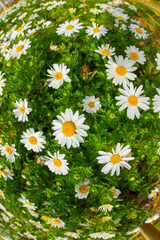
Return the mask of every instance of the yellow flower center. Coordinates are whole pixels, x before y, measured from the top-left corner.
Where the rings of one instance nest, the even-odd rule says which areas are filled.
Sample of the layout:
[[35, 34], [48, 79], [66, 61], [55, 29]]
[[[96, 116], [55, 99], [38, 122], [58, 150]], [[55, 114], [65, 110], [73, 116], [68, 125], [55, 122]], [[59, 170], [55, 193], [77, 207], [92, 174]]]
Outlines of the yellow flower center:
[[31, 35], [35, 32], [33, 31], [29, 33]]
[[40, 162], [44, 162], [45, 160], [44, 159], [40, 159]]
[[6, 45], [2, 48], [5, 49], [7, 48], [7, 45]]
[[54, 223], [58, 225], [62, 222], [61, 221], [57, 219], [56, 219], [52, 221], [54, 222]]
[[95, 103], [91, 101], [91, 102], [88, 103], [88, 106], [91, 108], [95, 107]]
[[153, 195], [157, 194], [156, 193], [156, 191], [154, 191], [150, 194]]
[[35, 145], [36, 145], [38, 141], [37, 140], [34, 136], [30, 136], [32, 137], [28, 137], [30, 138], [28, 139], [30, 144]]
[[16, 49], [16, 51], [17, 53], [23, 50], [24, 46], [25, 45], [19, 45]]
[[115, 193], [115, 189], [114, 189], [109, 190], [113, 193], [114, 196]]
[[104, 56], [108, 56], [110, 53], [110, 51], [106, 49], [104, 49], [103, 51], [102, 49], [102, 53]]
[[93, 32], [97, 33], [101, 31], [100, 30], [99, 28], [93, 28]]
[[12, 149], [8, 146], [6, 147], [5, 148], [6, 152], [10, 154], [14, 153], [13, 152]]
[[110, 9], [112, 8], [107, 6], [106, 9]]
[[138, 60], [139, 59], [139, 55], [137, 53], [133, 52], [130, 53], [130, 58], [132, 58], [134, 60]]
[[25, 107], [23, 105], [20, 109], [21, 113], [25, 113]]
[[61, 167], [62, 165], [62, 163], [60, 159], [53, 159], [53, 164], [57, 167]]
[[24, 27], [24, 26], [22, 26], [20, 27], [15, 31], [20, 32]]
[[76, 130], [76, 127], [74, 123], [70, 121], [66, 121], [68, 122], [63, 123], [62, 127], [62, 131], [65, 136], [69, 137], [73, 136]]
[[24, 203], [29, 206], [32, 205], [26, 200], [25, 199]]
[[110, 160], [112, 164], [116, 164], [120, 163], [121, 159], [120, 155], [118, 154], [113, 154], [110, 159]]
[[2, 191], [0, 191], [0, 195], [2, 195]]
[[66, 30], [70, 30], [74, 28], [74, 25], [68, 25], [67, 27], [66, 25]]
[[8, 176], [8, 173], [4, 170], [3, 169], [3, 174], [6, 176]]
[[135, 29], [137, 33], [138, 32], [140, 34], [141, 34], [143, 33], [142, 29], [136, 27]]
[[88, 187], [84, 185], [85, 186], [81, 186], [79, 190], [81, 193], [87, 193], [88, 191]]
[[123, 66], [119, 65], [121, 66], [116, 67], [116, 74], [120, 76], [125, 76], [126, 72], [127, 74], [127, 69]]
[[38, 226], [39, 224], [40, 223], [34, 222], [33, 223]]
[[60, 72], [57, 72], [55, 75], [56, 80], [60, 80], [63, 76], [64, 75]]
[[136, 106], [138, 103], [138, 98], [136, 96], [132, 95], [130, 97], [129, 95], [128, 102], [131, 106]]
[[124, 20], [125, 18], [121, 16], [116, 17], [121, 20]]

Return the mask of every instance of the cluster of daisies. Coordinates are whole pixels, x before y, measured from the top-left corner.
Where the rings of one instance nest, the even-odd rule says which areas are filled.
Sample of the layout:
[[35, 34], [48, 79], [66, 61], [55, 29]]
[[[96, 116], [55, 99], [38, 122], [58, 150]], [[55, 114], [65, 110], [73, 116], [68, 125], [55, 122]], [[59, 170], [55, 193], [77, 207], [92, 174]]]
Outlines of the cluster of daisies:
[[[130, 46], [126, 48], [124, 52], [126, 57], [121, 56], [116, 56], [116, 49], [107, 43], [99, 46], [95, 50], [95, 54], [100, 54], [103, 59], [109, 59], [106, 65], [106, 81], [112, 78], [114, 86], [123, 85], [118, 90], [121, 95], [114, 97], [117, 101], [116, 105], [120, 106], [119, 111], [127, 109], [127, 117], [133, 121], [135, 117], [140, 118], [139, 108], [147, 111], [150, 105], [149, 98], [143, 95], [143, 86], [135, 87], [131, 81], [136, 81], [137, 76], [134, 72], [138, 69], [134, 64], [140, 64], [144, 65], [146, 58], [144, 52], [135, 46]], [[12, 19], [12, 23], [19, 20], [21, 24], [15, 25], [5, 34], [0, 30], [0, 52], [7, 62], [12, 58], [20, 59], [21, 56], [27, 54], [27, 50], [32, 47], [30, 39], [18, 40], [21, 37], [29, 37], [38, 31], [51, 26], [52, 22], [44, 19], [39, 20], [40, 18], [39, 12], [43, 9], [47, 9], [47, 11], [52, 11], [58, 6], [66, 4], [66, 1], [50, 1], [45, 3], [41, 3], [39, 8], [35, 9], [30, 16], [27, 12], [19, 13], [16, 18]], [[80, 147], [80, 143], [84, 142], [84, 137], [87, 137], [87, 131], [90, 127], [84, 124], [86, 119], [84, 114], [80, 115], [77, 110], [74, 114], [71, 109], [67, 109], [52, 121], [53, 136], [61, 147], [66, 146], [68, 149]], [[131, 19], [129, 17], [119, 5], [123, 3], [127, 5], [131, 10], [136, 10], [135, 6], [129, 4], [120, 0], [117, 0], [106, 4], [96, 4], [96, 7], [89, 10], [92, 13], [96, 15], [106, 12], [110, 14], [115, 18], [115, 22], [114, 26], [125, 31], [128, 30], [134, 34], [137, 39], [146, 39], [148, 35], [146, 30], [140, 26], [138, 22]], [[132, 169], [128, 162], [134, 160], [130, 146], [124, 146], [120, 143], [117, 143], [116, 147], [109, 152], [99, 151], [97, 158], [99, 164], [103, 164], [101, 172], [105, 174], [111, 173], [111, 177], [115, 174], [120, 175], [120, 168]], [[37, 157], [37, 163], [44, 166], [47, 166], [52, 173], [60, 175], [67, 175], [69, 170], [69, 165], [66, 155], [59, 151], [55, 152], [54, 151]], [[48, 86], [54, 89], [60, 88], [64, 82], [70, 83], [73, 80], [68, 76], [71, 70], [63, 63], [54, 63], [50, 69], [47, 69], [47, 82]], [[41, 131], [36, 131], [31, 127], [22, 133], [20, 141], [29, 152], [31, 150], [36, 153], [40, 153], [44, 150], [47, 143], [46, 138]], [[80, 32], [80, 30], [85, 28], [78, 18], [60, 24], [56, 29], [56, 34], [68, 37], [73, 37]], [[30, 115], [33, 111], [27, 99], [18, 99], [14, 105], [13, 113], [18, 122], [23, 122], [29, 121]], [[86, 96], [82, 101], [83, 111], [94, 115], [102, 106], [99, 98], [94, 95], [92, 96]], [[89, 36], [99, 39], [107, 35], [109, 30], [104, 25], [98, 25], [94, 20], [91, 26], [86, 26], [85, 33]], [[0, 143], [0, 148], [1, 156], [5, 156], [9, 163], [13, 163], [20, 154], [17, 152], [15, 144], [4, 143], [3, 147]], [[75, 185], [75, 198], [82, 199], [86, 199], [89, 195], [91, 186], [91, 180], [87, 179]], [[22, 194], [18, 201], [22, 203], [24, 208], [27, 208], [31, 216], [38, 219], [37, 207], [32, 203]], [[65, 224], [59, 217], [44, 217], [45, 222], [56, 228], [65, 228]], [[0, 174], [6, 182], [8, 178], [12, 180], [14, 175], [8, 167], [0, 166]], [[155, 113], [160, 113], [160, 89], [156, 88], [158, 94], [153, 97], [153, 109]], [[93, 239], [99, 238], [106, 239], [115, 237], [115, 234], [103, 232], [96, 232], [89, 235]], [[9, 222], [13, 215], [6, 210], [4, 206], [0, 203], [0, 209], [5, 213], [1, 213], [2, 218], [5, 222]], [[98, 210], [106, 213], [112, 211], [113, 207], [111, 204], [107, 203], [99, 206]], [[0, 95], [3, 95], [3, 89], [7, 81], [4, 77], [5, 73], [0, 71]], [[113, 186], [110, 190], [112, 193], [112, 198], [108, 196], [109, 202], [116, 198], [120, 195], [121, 191]], [[38, 229], [45, 230], [41, 222], [30, 219], [27, 223], [31, 224]], [[65, 232], [63, 235], [77, 239], [81, 237], [81, 232]], [[148, 196], [149, 199], [155, 198], [159, 193], [160, 190], [156, 187]], [[38, 239], [28, 232], [21, 233], [17, 232], [22, 237], [26, 237], [30, 239]], [[153, 222], [159, 218], [159, 214], [155, 214], [153, 217], [145, 219], [147, 223]], [[155, 60], [157, 64], [157, 70], [160, 70], [160, 53], [157, 53]], [[140, 227], [126, 233], [128, 235], [140, 232]], [[87, 9], [87, 3], [81, 3], [79, 8]], [[75, 13], [77, 8], [69, 8], [70, 14]], [[5, 195], [0, 188], [0, 197], [5, 200]], [[23, 1], [17, 6], [22, 7], [27, 2]], [[37, 24], [33, 27], [32, 20], [37, 19]], [[18, 228], [14, 225], [10, 223], [10, 227], [16, 230]], [[56, 240], [67, 240], [67, 238], [57, 237]], [[111, 220], [112, 217], [107, 216], [107, 220]], [[4, 21], [8, 21], [4, 14]], [[58, 46], [54, 46], [54, 49], [58, 50]], [[122, 219], [117, 219], [118, 224]], [[23, 22], [27, 19], [27, 23]], [[159, 149], [157, 153], [160, 153]]]

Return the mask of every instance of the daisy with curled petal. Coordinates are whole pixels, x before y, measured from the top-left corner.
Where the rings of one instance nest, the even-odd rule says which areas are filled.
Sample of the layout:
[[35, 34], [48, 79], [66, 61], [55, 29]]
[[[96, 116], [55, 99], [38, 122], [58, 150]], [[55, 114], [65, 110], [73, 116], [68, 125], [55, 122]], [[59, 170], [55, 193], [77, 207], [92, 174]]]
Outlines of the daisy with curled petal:
[[80, 143], [83, 143], [84, 141], [82, 137], [82, 136], [86, 138], [87, 134], [85, 131], [89, 129], [89, 126], [83, 124], [83, 123], [85, 120], [84, 114], [83, 114], [79, 116], [79, 112], [77, 110], [74, 115], [71, 109], [66, 109], [65, 113], [61, 112], [61, 116], [57, 115], [58, 120], [53, 120], [52, 122], [53, 126], [52, 128], [55, 132], [54, 131], [53, 136], [55, 136], [55, 140], [58, 140], [58, 145], [59, 143], [62, 147], [65, 145], [68, 147], [66, 148], [70, 148], [71, 146], [75, 148], [80, 146], [79, 142]]
[[157, 196], [157, 195], [159, 192], [160, 191], [158, 187], [155, 187], [155, 189], [151, 191], [151, 192], [148, 196], [149, 200], [150, 199], [154, 197]]
[[153, 217], [149, 218], [146, 219], [145, 223], [152, 223], [152, 222], [157, 220], [160, 216], [159, 214], [155, 214]]
[[18, 199], [18, 202], [19, 200], [22, 204], [23, 202], [23, 207], [27, 207], [28, 210], [36, 210], [37, 208], [34, 203], [29, 203], [31, 202], [22, 195], [24, 194], [21, 194], [21, 198]]
[[[115, 188], [115, 186], [114, 186], [109, 190], [112, 192], [113, 196], [114, 199], [118, 198], [118, 197], [121, 193], [121, 191], [120, 190]], [[111, 202], [112, 198], [108, 196], [108, 197], [110, 200]]]
[[120, 102], [117, 102], [116, 105], [121, 106], [119, 109], [120, 112], [126, 108], [127, 108], [127, 116], [128, 118], [133, 120], [135, 116], [139, 119], [140, 115], [138, 108], [140, 108], [144, 110], [147, 110], [151, 107], [147, 106], [150, 104], [149, 101], [149, 97], [144, 96], [146, 95], [140, 95], [145, 91], [141, 89], [143, 89], [143, 85], [141, 85], [137, 88], [136, 86], [135, 89], [133, 83], [130, 83], [129, 88], [128, 86], [124, 86], [124, 89], [117, 89], [124, 95], [117, 96], [114, 98]]
[[132, 23], [129, 27], [130, 30], [132, 30], [130, 31], [136, 35], [134, 36], [139, 38], [139, 39], [143, 38], [144, 39], [148, 38], [147, 32], [144, 28], [140, 28], [139, 25], [133, 24]]
[[71, 82], [71, 80], [68, 76], [67, 74], [70, 72], [70, 69], [67, 69], [67, 66], [64, 63], [60, 64], [53, 64], [53, 68], [47, 70], [47, 72], [50, 74], [46, 75], [51, 78], [46, 81], [49, 82], [49, 87], [51, 87], [57, 89], [63, 84], [63, 81], [70, 82]]
[[24, 23], [19, 27], [15, 30], [13, 32], [13, 34], [12, 32], [10, 39], [11, 37], [11, 40], [15, 39], [15, 38], [20, 36], [20, 35], [24, 36], [24, 30], [25, 30], [29, 28], [31, 28], [31, 24], [30, 26], [31, 22], [29, 22], [26, 24]]
[[115, 62], [110, 58], [107, 64], [104, 65], [108, 68], [106, 69], [107, 73], [108, 79], [112, 79], [113, 77], [113, 83], [116, 85], [121, 85], [123, 84], [124, 86], [129, 83], [128, 79], [134, 81], [137, 76], [133, 73], [131, 73], [137, 69], [137, 67], [132, 66], [136, 63], [132, 60], [130, 60], [127, 58], [124, 59], [122, 55], [118, 56], [115, 56]]
[[103, 56], [102, 59], [106, 58], [104, 57], [109, 57], [113, 55], [115, 55], [115, 48], [110, 46], [109, 44], [104, 44], [106, 45], [102, 44], [101, 46], [98, 46], [98, 50], [96, 50], [94, 51], [102, 55]]
[[156, 54], [157, 58], [155, 58], [155, 60], [157, 63], [157, 68], [155, 69], [160, 70], [160, 53], [158, 53]]
[[30, 219], [29, 222], [35, 226], [36, 226], [36, 228], [40, 229], [44, 229], [43, 228], [41, 224], [40, 221], [36, 222]]
[[[61, 220], [58, 218], [51, 218], [51, 222], [50, 223], [52, 227], [63, 228], [65, 227], [65, 223]], [[47, 221], [47, 223], [48, 223], [48, 222]]]
[[132, 59], [132, 60], [141, 64], [144, 64], [146, 60], [146, 58], [143, 51], [139, 51], [139, 48], [137, 48], [134, 46], [129, 46], [125, 51], [127, 55], [128, 58]]
[[79, 23], [79, 19], [75, 19], [77, 20], [73, 20], [69, 22], [67, 21], [65, 21], [65, 23], [60, 24], [58, 28], [57, 27], [56, 32], [58, 35], [65, 34], [66, 37], [70, 37], [73, 33], [78, 33], [80, 29], [85, 28], [82, 26], [80, 26], [84, 23]]
[[23, 138], [19, 141], [24, 144], [24, 145], [27, 149], [28, 150], [33, 150], [35, 152], [40, 152], [45, 148], [44, 145], [45, 143], [46, 145], [45, 136], [42, 136], [43, 132], [40, 131], [36, 132], [35, 132], [33, 128], [30, 128], [26, 130], [27, 131], [22, 133], [24, 134], [20, 137]]
[[3, 146], [2, 147], [0, 143], [0, 148], [1, 154], [2, 156], [6, 156], [7, 160], [10, 162], [14, 162], [15, 160], [15, 155], [18, 156], [20, 155], [16, 152], [15, 145], [16, 144], [12, 144], [11, 146], [7, 143]]
[[45, 156], [45, 157], [48, 161], [45, 162], [45, 165], [47, 165], [50, 171], [56, 173], [54, 174], [59, 174], [66, 175], [68, 173], [68, 169], [70, 169], [66, 166], [68, 165], [67, 160], [63, 159], [65, 158], [65, 154], [60, 154], [59, 151], [53, 154], [55, 155], [52, 155], [49, 151], [48, 153], [50, 157]]
[[160, 89], [156, 88], [156, 89], [158, 93], [158, 95], [155, 95], [153, 99], [153, 105], [154, 107], [153, 108], [155, 113], [158, 112], [159, 112], [159, 119], [160, 117]]
[[89, 113], [96, 113], [99, 109], [101, 106], [99, 98], [95, 98], [94, 94], [93, 96], [86, 96], [83, 100], [82, 98], [83, 104], [82, 102], [83, 110], [84, 111], [85, 111]]
[[27, 39], [24, 40], [23, 41], [21, 40], [17, 43], [19, 44], [14, 44], [12, 50], [12, 57], [17, 57], [15, 58], [19, 59], [23, 53], [25, 56], [27, 52], [25, 51], [31, 47], [30, 42], [31, 44], [31, 41]]
[[107, 32], [107, 30], [103, 25], [99, 26], [94, 22], [92, 22], [93, 27], [87, 26], [86, 33], [89, 35], [87, 36], [93, 35], [94, 39], [96, 37], [99, 39], [102, 35], [105, 36]]
[[37, 158], [37, 163], [41, 165], [45, 165], [46, 160], [45, 156], [40, 156], [38, 157]]
[[127, 232], [126, 235], [130, 235], [136, 233], [140, 231], [140, 228], [135, 228], [137, 229], [134, 229], [130, 231]]
[[14, 175], [7, 166], [5, 169], [5, 170], [2, 171], [1, 174], [3, 177], [5, 181], [9, 178], [12, 180]]
[[98, 163], [102, 164], [107, 163], [102, 169], [101, 172], [105, 173], [103, 174], [108, 174], [109, 171], [111, 171], [111, 176], [113, 176], [116, 171], [118, 177], [120, 174], [120, 167], [124, 167], [128, 169], [132, 168], [131, 167], [127, 162], [131, 160], [134, 160], [134, 157], [130, 157], [126, 156], [131, 152], [130, 146], [128, 145], [123, 148], [123, 145], [119, 144], [121, 143], [118, 143], [115, 151], [112, 147], [112, 154], [111, 152], [107, 152], [101, 151], [97, 152], [102, 156], [97, 157], [98, 161]]
[[22, 122], [28, 121], [28, 117], [26, 116], [33, 110], [30, 108], [28, 108], [28, 103], [26, 99], [22, 100], [23, 99], [19, 99], [19, 103], [17, 100], [16, 103], [13, 105], [18, 109], [14, 109], [13, 112], [16, 118], [18, 118], [18, 121], [24, 121]]
[[3, 74], [0, 70], [0, 97], [2, 94], [3, 88], [1, 88], [5, 86], [5, 82], [7, 80], [3, 78], [4, 72]]
[[90, 186], [87, 185], [91, 182], [88, 180], [87, 181], [81, 182], [80, 181], [78, 185], [75, 185], [75, 193], [76, 191], [75, 197], [79, 198], [77, 199], [81, 199], [88, 198], [86, 197], [90, 194], [89, 193]]
[[5, 198], [5, 197], [3, 192], [0, 188], [0, 195], [4, 200]]

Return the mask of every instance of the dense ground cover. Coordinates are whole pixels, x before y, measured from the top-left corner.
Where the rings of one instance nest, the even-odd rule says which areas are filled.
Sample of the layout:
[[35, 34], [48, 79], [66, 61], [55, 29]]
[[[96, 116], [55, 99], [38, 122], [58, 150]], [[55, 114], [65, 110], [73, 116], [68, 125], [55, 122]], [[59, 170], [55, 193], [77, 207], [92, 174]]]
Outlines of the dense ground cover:
[[112, 2], [104, 1], [69, 1], [22, 1], [11, 8], [8, 12], [1, 14], [0, 23], [1, 58], [0, 67], [0, 121], [1, 140], [0, 151], [0, 187], [1, 231], [14, 239], [65, 239], [76, 238], [131, 239], [130, 235], [139, 231], [139, 227], [144, 221], [151, 222], [160, 217], [151, 211], [153, 199], [157, 197], [159, 189], [156, 185], [160, 178], [159, 169], [160, 165], [159, 158], [159, 134], [160, 90], [159, 85], [160, 55], [157, 48], [153, 43], [153, 35], [147, 30], [140, 26], [135, 17], [137, 11], [136, 7], [125, 2], [117, 1]]

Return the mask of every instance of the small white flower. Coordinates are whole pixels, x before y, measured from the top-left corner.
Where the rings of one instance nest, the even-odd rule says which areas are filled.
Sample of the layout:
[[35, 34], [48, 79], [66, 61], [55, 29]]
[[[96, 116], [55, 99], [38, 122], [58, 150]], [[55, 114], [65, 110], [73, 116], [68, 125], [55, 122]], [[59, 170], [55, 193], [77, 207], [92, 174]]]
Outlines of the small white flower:
[[104, 204], [106, 205], [101, 205], [98, 209], [103, 212], [111, 212], [113, 208], [113, 206], [109, 204]]
[[42, 24], [42, 28], [46, 28], [53, 22], [49, 21], [47, 21]]
[[97, 152], [102, 156], [100, 156], [96, 158], [100, 161], [97, 162], [101, 164], [108, 163], [102, 168], [101, 172], [105, 173], [103, 174], [108, 174], [109, 171], [111, 171], [111, 176], [113, 176], [116, 171], [118, 177], [120, 174], [120, 167], [124, 167], [128, 169], [132, 168], [131, 167], [127, 162], [127, 161], [134, 160], [134, 157], [130, 157], [126, 156], [131, 152], [131, 149], [129, 149], [129, 145], [128, 145], [123, 148], [123, 145], [120, 145], [120, 143], [118, 143], [115, 151], [112, 147], [112, 153], [108, 152], [101, 151]]
[[2, 216], [4, 221], [7, 222], [9, 222], [9, 219], [5, 214], [1, 213]]
[[80, 238], [80, 234], [75, 232], [65, 232], [64, 235], [77, 239]]
[[82, 26], [80, 26], [84, 23], [79, 23], [79, 19], [75, 19], [77, 20], [73, 20], [69, 22], [67, 21], [64, 23], [60, 24], [58, 28], [57, 27], [56, 32], [58, 35], [65, 34], [66, 37], [70, 37], [72, 34], [77, 33], [78, 33], [80, 29], [85, 28]]
[[3, 78], [4, 72], [3, 74], [0, 70], [0, 97], [2, 94], [3, 88], [1, 88], [5, 86], [5, 82], [7, 80]]
[[160, 70], [160, 53], [158, 53], [156, 54], [157, 58], [155, 58], [155, 60], [157, 63], [157, 68], [155, 69]]
[[33, 28], [35, 29], [28, 29], [26, 36], [30, 36], [34, 34], [35, 33], [37, 29]]
[[139, 25], [133, 24], [132, 23], [129, 27], [130, 30], [132, 30], [130, 31], [136, 35], [134, 36], [139, 38], [139, 39], [143, 38], [144, 39], [148, 38], [147, 32], [144, 28], [140, 28]]
[[101, 46], [98, 46], [98, 50], [96, 50], [94, 51], [102, 55], [103, 56], [102, 59], [104, 59], [105, 57], [109, 57], [108, 58], [113, 55], [115, 55], [115, 48], [110, 46], [109, 44], [104, 44], [106, 45], [102, 44]]
[[135, 228], [137, 229], [134, 229], [130, 231], [127, 232], [126, 235], [130, 235], [136, 233], [140, 231], [140, 228]]
[[93, 96], [86, 96], [83, 100], [82, 98], [83, 104], [82, 102], [83, 110], [84, 111], [85, 111], [89, 113], [96, 113], [99, 109], [101, 106], [99, 98], [95, 98], [94, 94]]
[[2, 147], [0, 143], [0, 148], [1, 154], [2, 156], [6, 156], [7, 160], [10, 162], [14, 162], [15, 160], [15, 155], [18, 156], [20, 155], [16, 152], [15, 145], [15, 144], [10, 145], [12, 146], [7, 145], [9, 144], [7, 143], [3, 146]]
[[116, 19], [115, 22], [114, 26], [120, 29], [127, 30], [127, 26], [124, 24], [120, 22]]
[[30, 219], [29, 222], [32, 223], [35, 227], [36, 225], [36, 228], [40, 229], [44, 229], [43, 228], [41, 224], [40, 221], [36, 222]]
[[146, 219], [145, 223], [152, 223], [152, 222], [157, 220], [160, 216], [159, 214], [155, 214], [153, 217], [149, 218]]
[[137, 48], [134, 46], [129, 46], [131, 47], [127, 47], [127, 49], [125, 51], [127, 55], [128, 58], [132, 59], [132, 60], [141, 64], [144, 64], [146, 60], [146, 58], [143, 51], [139, 51], [139, 48]]
[[87, 36], [93, 35], [94, 39], [96, 37], [99, 39], [102, 35], [105, 36], [107, 32], [107, 30], [103, 25], [99, 26], [94, 22], [92, 22], [93, 27], [87, 26], [86, 33], [89, 35]]
[[0, 203], [0, 210], [1, 210], [5, 212], [6, 212], [6, 208]]
[[5, 171], [4, 169], [1, 173], [4, 178], [5, 182], [9, 177], [12, 181], [14, 175], [7, 166], [5, 169]]
[[42, 134], [44, 133], [40, 131], [36, 132], [35, 132], [33, 128], [30, 128], [25, 131], [27, 132], [23, 132], [22, 139], [19, 141], [24, 144], [24, 145], [27, 149], [28, 150], [33, 150], [35, 152], [41, 152], [44, 147], [45, 149], [44, 144], [46, 144], [45, 138]]
[[117, 18], [119, 20], [125, 21], [129, 19], [129, 16], [128, 15], [123, 13], [119, 11], [115, 11], [113, 14], [113, 16]]
[[88, 180], [87, 181], [81, 182], [80, 181], [78, 185], [75, 185], [75, 193], [76, 191], [75, 197], [79, 198], [77, 199], [81, 199], [88, 198], [86, 197], [90, 194], [89, 193], [90, 186], [87, 185], [91, 182]]
[[65, 227], [65, 223], [58, 218], [51, 218], [51, 221], [47, 222], [47, 224], [51, 224], [52, 227], [63, 228]]
[[105, 63], [105, 66], [109, 69], [106, 69], [107, 73], [108, 79], [112, 79], [113, 77], [113, 83], [116, 85], [122, 85], [123, 83], [123, 86], [127, 84], [128, 86], [129, 82], [128, 79], [132, 81], [134, 81], [137, 76], [133, 73], [131, 73], [137, 69], [137, 67], [132, 66], [136, 63], [132, 60], [130, 60], [127, 58], [124, 59], [123, 56], [119, 55], [121, 56], [115, 56], [115, 58], [116, 62], [113, 61], [111, 57], [106, 65]]
[[90, 237], [96, 239], [98, 238], [107, 239], [115, 237], [115, 234], [111, 234], [104, 232], [95, 232], [97, 233], [93, 233], [89, 234]]
[[0, 195], [4, 200], [5, 198], [5, 197], [3, 192], [0, 188]]
[[23, 13], [23, 14], [19, 16], [18, 20], [20, 20], [24, 18], [27, 14], [27, 12]]
[[153, 105], [154, 107], [153, 108], [155, 113], [159, 112], [159, 119], [160, 117], [160, 89], [156, 88], [156, 89], [158, 93], [158, 95], [155, 95], [153, 99]]
[[28, 209], [30, 214], [34, 217], [37, 218], [39, 217], [39, 214], [34, 211]]
[[41, 165], [45, 165], [46, 160], [45, 156], [40, 156], [38, 157], [37, 158], [37, 163]]
[[67, 69], [67, 66], [64, 63], [60, 64], [53, 64], [53, 68], [47, 70], [47, 72], [50, 74], [46, 75], [51, 78], [46, 81], [49, 82], [49, 87], [51, 87], [57, 89], [63, 84], [63, 81], [70, 82], [71, 82], [71, 80], [68, 76], [67, 74], [70, 72], [70, 69]]
[[155, 189], [151, 191], [151, 192], [148, 196], [149, 200], [150, 199], [156, 196], [160, 190], [158, 189], [160, 188], [155, 187]]
[[16, 118], [18, 118], [18, 121], [24, 121], [22, 122], [28, 121], [28, 117], [26, 116], [33, 110], [30, 108], [28, 108], [28, 103], [26, 99], [22, 100], [21, 98], [18, 103], [18, 101], [15, 101], [17, 102], [13, 105], [18, 109], [14, 109], [13, 112]]
[[137, 87], [134, 88], [133, 82], [132, 84], [131, 82], [129, 88], [126, 86], [124, 86], [124, 89], [117, 89], [124, 95], [117, 96], [114, 98], [120, 102], [115, 103], [117, 104], [115, 105], [121, 105], [120, 109], [118, 110], [120, 111], [125, 110], [123, 109], [127, 108], [127, 117], [130, 119], [134, 120], [135, 115], [138, 119], [140, 116], [140, 114], [138, 108], [140, 108], [144, 110], [147, 110], [151, 107], [147, 106], [150, 104], [149, 101], [149, 97], [144, 96], [146, 95], [140, 95], [145, 91], [141, 89], [143, 89], [143, 85], [140, 85], [137, 90]]
[[56, 237], [55, 240], [69, 240], [66, 238], [60, 237]]
[[28, 210], [36, 210], [37, 208], [34, 203], [29, 203], [31, 202], [22, 195], [24, 194], [21, 194], [21, 198], [20, 198], [17, 200], [23, 203], [23, 207], [27, 207]]
[[67, 160], [63, 159], [65, 158], [65, 154], [60, 154], [59, 151], [53, 154], [55, 155], [52, 155], [49, 151], [48, 153], [50, 157], [45, 156], [45, 158], [48, 160], [45, 162], [45, 166], [46, 164], [52, 173], [53, 172], [56, 174], [64, 175], [68, 174], [68, 169], [70, 169], [66, 166], [68, 165]]
[[[121, 193], [121, 191], [120, 190], [115, 188], [115, 186], [114, 186], [109, 190], [112, 192], [113, 196], [114, 199], [118, 198], [118, 197]], [[108, 196], [108, 197], [110, 200], [111, 202], [112, 198]]]

